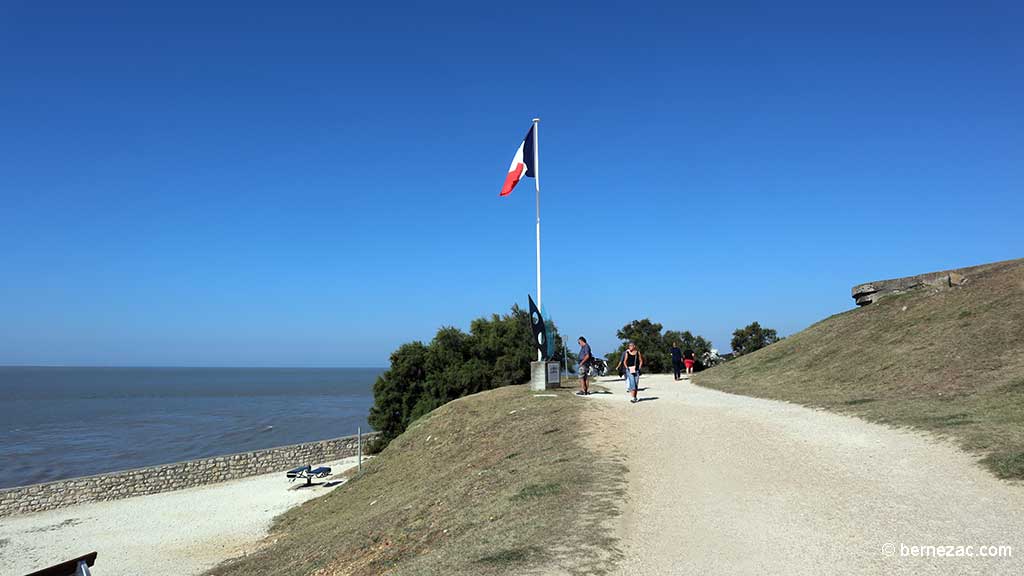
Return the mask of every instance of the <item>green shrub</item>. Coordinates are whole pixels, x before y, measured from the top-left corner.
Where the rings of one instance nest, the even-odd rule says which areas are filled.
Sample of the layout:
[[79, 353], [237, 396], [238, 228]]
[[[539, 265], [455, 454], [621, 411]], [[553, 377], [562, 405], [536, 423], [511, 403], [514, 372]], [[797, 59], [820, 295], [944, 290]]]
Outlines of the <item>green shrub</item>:
[[734, 331], [731, 343], [732, 350], [735, 356], [740, 356], [758, 350], [776, 342], [780, 339], [777, 334], [776, 330], [768, 328], [762, 328], [758, 322], [754, 322], [743, 328]]
[[[373, 448], [382, 449], [418, 418], [454, 399], [501, 386], [526, 383], [530, 378], [530, 362], [536, 359], [528, 312], [514, 305], [510, 314], [479, 318], [472, 322], [468, 334], [455, 327], [441, 327], [429, 344], [414, 342], [404, 344], [390, 355], [390, 368], [379, 377], [374, 385], [374, 406], [370, 409], [369, 422], [381, 435]], [[555, 361], [562, 360], [562, 341], [555, 328]]]

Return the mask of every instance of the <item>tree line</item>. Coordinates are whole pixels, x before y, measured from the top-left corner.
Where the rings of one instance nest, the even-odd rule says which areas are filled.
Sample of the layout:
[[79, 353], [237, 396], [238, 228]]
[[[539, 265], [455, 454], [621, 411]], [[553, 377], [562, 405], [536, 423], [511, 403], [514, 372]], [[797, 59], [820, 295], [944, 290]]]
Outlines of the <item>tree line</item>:
[[[672, 370], [670, 348], [677, 343], [681, 350], [692, 350], [695, 354], [697, 371], [706, 368], [707, 363], [725, 359], [713, 355], [711, 341], [699, 335], [694, 335], [689, 331], [663, 330], [663, 325], [647, 318], [640, 320], [634, 320], [617, 331], [617, 337], [621, 342], [616, 350], [605, 356], [610, 370], [614, 370], [631, 340], [644, 355], [644, 371], [650, 373], [666, 373]], [[734, 331], [731, 342], [732, 350], [731, 359], [758, 350], [779, 340], [776, 330], [768, 328], [762, 328], [758, 322], [754, 322], [749, 325]]]
[[681, 350], [692, 349], [698, 359], [702, 358], [712, 350], [712, 343], [702, 336], [692, 334], [690, 331], [663, 330], [663, 325], [646, 318], [641, 320], [634, 320], [617, 331], [616, 336], [621, 342], [618, 348], [605, 357], [610, 370], [614, 370], [618, 364], [630, 341], [634, 342], [644, 356], [644, 373], [662, 373], [671, 372], [672, 368], [670, 350], [673, 343], [678, 343]]
[[[369, 415], [369, 423], [380, 433], [377, 448], [381, 448], [403, 432], [413, 421], [451, 400], [501, 386], [527, 383], [530, 378], [530, 362], [536, 358], [528, 312], [515, 305], [508, 314], [473, 319], [468, 333], [451, 326], [441, 327], [429, 344], [418, 341], [405, 343], [391, 354], [389, 368], [377, 378], [373, 388], [374, 402]], [[644, 355], [646, 373], [669, 373], [672, 369], [670, 347], [677, 342], [682, 350], [694, 350], [700, 370], [706, 358], [711, 357], [712, 342], [689, 331], [663, 330], [663, 325], [646, 319], [631, 321], [615, 333], [622, 344], [606, 356], [610, 371], [614, 370], [629, 342], [633, 340]], [[732, 342], [734, 355], [746, 354], [779, 340], [775, 330], [763, 328], [755, 322], [734, 332]], [[550, 360], [561, 362], [563, 358], [563, 340], [556, 327], [551, 323], [555, 354]], [[576, 358], [569, 353], [569, 361]]]

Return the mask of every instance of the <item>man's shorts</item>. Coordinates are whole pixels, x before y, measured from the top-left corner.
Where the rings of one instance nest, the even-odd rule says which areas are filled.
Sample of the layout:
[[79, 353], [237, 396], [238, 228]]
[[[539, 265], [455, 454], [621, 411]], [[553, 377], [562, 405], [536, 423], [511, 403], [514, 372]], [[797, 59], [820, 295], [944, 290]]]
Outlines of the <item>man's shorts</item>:
[[694, 360], [690, 359], [685, 359], [684, 362], [685, 367], [688, 369], [692, 368], [694, 364]]
[[585, 377], [589, 377], [591, 373], [591, 368], [589, 364], [579, 365], [579, 377], [583, 378]]

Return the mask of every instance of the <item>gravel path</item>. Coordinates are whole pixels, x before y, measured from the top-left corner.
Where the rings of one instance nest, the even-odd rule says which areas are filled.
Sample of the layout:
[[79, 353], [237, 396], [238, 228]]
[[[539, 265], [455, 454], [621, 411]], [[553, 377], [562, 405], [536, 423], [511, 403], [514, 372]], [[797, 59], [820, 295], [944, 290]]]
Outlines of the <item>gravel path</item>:
[[[239, 556], [253, 549], [266, 535], [274, 517], [307, 500], [327, 493], [341, 482], [330, 477], [306, 488], [297, 481], [291, 484], [281, 472], [183, 490], [107, 502], [90, 503], [51, 511], [0, 519], [0, 576], [19, 576], [95, 550], [99, 552], [93, 572], [96, 576], [174, 575], [179, 576], [198, 574], [227, 559]], [[340, 478], [340, 473], [356, 465], [355, 457], [325, 464]]]
[[[780, 402], [733, 395], [674, 381], [670, 375], [652, 375], [641, 378], [641, 403], [629, 404], [621, 379], [601, 382], [613, 393], [588, 398], [613, 405], [608, 434], [622, 439], [619, 445], [628, 455], [630, 490], [620, 528], [625, 560], [618, 568], [622, 575], [851, 574], [1024, 574], [1024, 487], [999, 481], [975, 464], [973, 458], [946, 443], [918, 433], [892, 429], [853, 418]], [[912, 546], [972, 546], [975, 556], [945, 557], [914, 557]], [[1012, 557], [981, 558], [981, 546], [1012, 546]], [[968, 549], [941, 548], [941, 553], [966, 554]]]

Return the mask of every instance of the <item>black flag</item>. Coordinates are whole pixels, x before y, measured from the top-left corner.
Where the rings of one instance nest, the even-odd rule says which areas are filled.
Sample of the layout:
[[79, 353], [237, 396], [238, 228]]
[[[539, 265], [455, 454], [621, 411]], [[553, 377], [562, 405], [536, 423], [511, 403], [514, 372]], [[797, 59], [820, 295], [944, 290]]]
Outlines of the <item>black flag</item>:
[[548, 360], [548, 350], [546, 325], [540, 312], [530, 295], [528, 295], [530, 312], [530, 316], [533, 338], [533, 342], [540, 354], [543, 360]]

